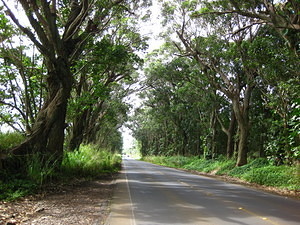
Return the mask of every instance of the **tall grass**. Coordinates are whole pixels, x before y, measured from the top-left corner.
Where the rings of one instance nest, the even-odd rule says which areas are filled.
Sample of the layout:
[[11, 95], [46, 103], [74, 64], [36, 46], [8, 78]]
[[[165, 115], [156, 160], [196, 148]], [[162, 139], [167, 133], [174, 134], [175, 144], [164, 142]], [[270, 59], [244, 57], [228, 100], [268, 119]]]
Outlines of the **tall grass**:
[[27, 155], [26, 164], [26, 173], [28, 178], [38, 185], [41, 186], [46, 182], [47, 182], [56, 175], [55, 173], [57, 168], [59, 168], [59, 160], [58, 160], [53, 156], [49, 156], [38, 153], [34, 153], [36, 154]]
[[62, 164], [62, 169], [63, 173], [71, 175], [82, 176], [97, 176], [104, 173], [112, 173], [116, 172], [120, 169], [121, 165], [121, 156], [104, 150], [91, 145], [81, 145], [78, 151], [70, 152], [66, 152]]

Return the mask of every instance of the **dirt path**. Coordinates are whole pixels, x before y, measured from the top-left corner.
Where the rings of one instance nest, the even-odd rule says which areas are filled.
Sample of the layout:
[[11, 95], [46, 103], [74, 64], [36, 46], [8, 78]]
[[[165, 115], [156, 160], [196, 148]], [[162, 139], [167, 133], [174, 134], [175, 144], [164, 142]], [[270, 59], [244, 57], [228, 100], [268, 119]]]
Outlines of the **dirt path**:
[[39, 225], [52, 225], [89, 224], [103, 224], [109, 213], [109, 205], [112, 195], [115, 182], [113, 178], [105, 178], [94, 181], [78, 181], [68, 185], [55, 186], [55, 185], [48, 187], [46, 191], [38, 195], [29, 197], [13, 202], [0, 202], [0, 225], [34, 224]]

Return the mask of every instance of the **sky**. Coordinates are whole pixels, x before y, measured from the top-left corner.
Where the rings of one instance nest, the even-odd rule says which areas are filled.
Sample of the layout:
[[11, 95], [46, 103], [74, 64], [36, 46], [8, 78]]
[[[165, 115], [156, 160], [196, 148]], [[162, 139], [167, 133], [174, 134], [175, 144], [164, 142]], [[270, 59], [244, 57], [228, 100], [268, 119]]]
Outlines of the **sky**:
[[[145, 35], [150, 37], [148, 44], [149, 44], [148, 53], [152, 52], [153, 50], [157, 49], [163, 44], [163, 40], [159, 39], [159, 33], [161, 32], [162, 28], [159, 17], [160, 15], [160, 10], [158, 4], [156, 0], [153, 0], [153, 3], [151, 9], [152, 15], [151, 13], [150, 21], [147, 22], [142, 24], [141, 35]], [[123, 138], [123, 148], [125, 151], [133, 147], [135, 140], [132, 136], [130, 130], [124, 126], [123, 126], [121, 130]], [[141, 98], [140, 100], [137, 94], [138, 93], [134, 93], [127, 98], [127, 102], [128, 102], [133, 105], [133, 108], [131, 113], [138, 107], [139, 107], [141, 103]]]

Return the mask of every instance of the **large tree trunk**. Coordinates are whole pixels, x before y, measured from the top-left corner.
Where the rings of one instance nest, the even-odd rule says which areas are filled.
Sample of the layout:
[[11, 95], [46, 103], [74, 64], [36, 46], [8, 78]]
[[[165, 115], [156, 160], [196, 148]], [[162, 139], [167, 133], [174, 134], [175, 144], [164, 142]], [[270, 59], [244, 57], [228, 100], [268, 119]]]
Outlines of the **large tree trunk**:
[[39, 152], [44, 154], [51, 155], [51, 158], [57, 160], [61, 160], [63, 153], [64, 132], [65, 126], [65, 120], [68, 101], [70, 95], [72, 84], [72, 76], [67, 63], [65, 59], [58, 58], [55, 63], [49, 63], [53, 69], [49, 69], [47, 83], [48, 81], [49, 100], [48, 98], [38, 115], [32, 129], [32, 132], [24, 143], [12, 150], [12, 153], [19, 155], [23, 155], [29, 153]]
[[74, 120], [73, 125], [71, 131], [71, 137], [69, 143], [69, 150], [72, 151], [79, 149], [81, 143], [83, 142], [84, 138], [84, 131], [86, 127], [87, 120], [88, 110], [83, 110], [85, 111], [78, 115], [74, 118]]
[[219, 117], [217, 113], [216, 114], [216, 118], [221, 126], [222, 131], [226, 134], [227, 138], [226, 154], [228, 159], [232, 158], [233, 157], [234, 149], [234, 138], [236, 127], [236, 119], [235, 114], [233, 110], [233, 108], [231, 112], [230, 123], [228, 129], [226, 128], [225, 127], [223, 123]]
[[241, 166], [247, 164], [248, 139], [249, 133], [249, 113], [250, 99], [254, 85], [247, 85], [247, 86], [245, 90], [243, 102], [241, 104], [240, 101], [239, 94], [235, 96], [232, 100], [233, 108], [237, 121], [238, 127], [239, 127], [238, 131], [239, 139], [238, 152], [238, 156], [236, 166]]
[[239, 135], [238, 152], [237, 161], [236, 165], [238, 166], [242, 166], [246, 164], [247, 164], [248, 145], [249, 128], [247, 125], [247, 124], [240, 123], [239, 126]]

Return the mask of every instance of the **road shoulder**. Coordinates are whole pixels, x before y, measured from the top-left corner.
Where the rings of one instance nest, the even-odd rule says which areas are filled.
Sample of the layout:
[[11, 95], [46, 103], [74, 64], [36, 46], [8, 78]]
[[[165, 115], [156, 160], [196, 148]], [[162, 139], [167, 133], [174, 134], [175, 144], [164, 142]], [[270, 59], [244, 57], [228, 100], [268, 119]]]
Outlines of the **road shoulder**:
[[126, 175], [125, 169], [123, 167], [123, 169], [120, 173], [118, 179], [116, 180], [116, 184], [113, 196], [110, 207], [110, 213], [105, 224], [106, 225], [134, 225], [134, 218], [132, 208], [132, 204], [129, 190], [128, 185], [128, 181]]

